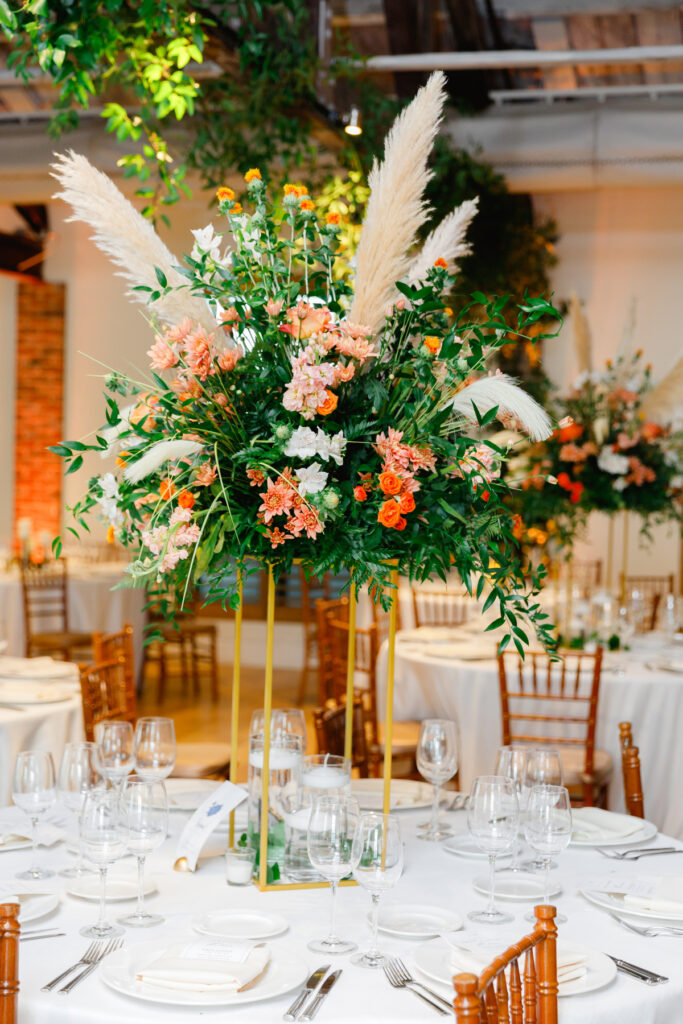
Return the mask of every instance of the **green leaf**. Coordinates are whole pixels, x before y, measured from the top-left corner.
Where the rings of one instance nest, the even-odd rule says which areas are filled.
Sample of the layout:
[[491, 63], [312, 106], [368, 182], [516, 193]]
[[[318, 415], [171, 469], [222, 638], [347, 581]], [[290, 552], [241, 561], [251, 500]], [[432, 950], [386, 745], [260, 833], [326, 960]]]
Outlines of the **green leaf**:
[[156, 277], [159, 283], [162, 288], [166, 288], [168, 285], [167, 279], [165, 275], [161, 269], [155, 266], [154, 268]]

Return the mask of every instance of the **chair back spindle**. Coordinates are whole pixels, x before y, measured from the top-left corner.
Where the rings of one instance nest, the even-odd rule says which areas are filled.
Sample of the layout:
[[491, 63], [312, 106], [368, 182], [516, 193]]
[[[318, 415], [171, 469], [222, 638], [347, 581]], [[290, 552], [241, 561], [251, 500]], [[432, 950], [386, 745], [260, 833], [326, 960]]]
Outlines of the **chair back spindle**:
[[18, 917], [20, 908], [18, 903], [5, 903], [0, 906], [0, 1024], [14, 1024], [17, 1019], [19, 980], [18, 968], [20, 927]]
[[644, 818], [644, 801], [639, 754], [638, 748], [633, 745], [631, 722], [623, 722], [619, 724], [624, 796], [627, 813], [635, 817]]

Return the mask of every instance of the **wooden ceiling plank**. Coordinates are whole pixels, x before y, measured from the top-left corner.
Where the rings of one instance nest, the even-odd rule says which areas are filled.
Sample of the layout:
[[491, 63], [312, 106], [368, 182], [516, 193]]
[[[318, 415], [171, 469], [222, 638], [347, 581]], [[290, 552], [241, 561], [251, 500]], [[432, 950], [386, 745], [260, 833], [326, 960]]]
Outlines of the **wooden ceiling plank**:
[[[604, 46], [608, 48], [616, 48], [629, 47], [638, 45], [635, 23], [633, 17], [629, 12], [624, 14], [601, 16], [597, 19], [599, 23]], [[642, 84], [643, 78], [641, 67], [637, 65], [629, 67], [614, 67], [607, 65], [607, 84]]]
[[[564, 19], [551, 17], [532, 19], [532, 30], [537, 50], [570, 50], [570, 43], [566, 25]], [[575, 88], [577, 84], [577, 78], [575, 70], [570, 67], [553, 69], [544, 69], [541, 77], [546, 88], [569, 89]]]
[[[594, 17], [585, 15], [574, 15], [566, 19], [566, 25], [571, 49], [575, 50], [594, 49], [599, 49], [603, 47], [599, 24]], [[575, 68], [578, 85], [595, 86], [605, 84], [598, 66], [590, 66], [580, 65]]]
[[[636, 33], [639, 45], [672, 45], [683, 42], [683, 33], [679, 8], [665, 11], [642, 11], [635, 14]], [[662, 65], [655, 63], [645, 63], [643, 67], [644, 78], [645, 82], [681, 82], [683, 78], [683, 64], [669, 63]]]

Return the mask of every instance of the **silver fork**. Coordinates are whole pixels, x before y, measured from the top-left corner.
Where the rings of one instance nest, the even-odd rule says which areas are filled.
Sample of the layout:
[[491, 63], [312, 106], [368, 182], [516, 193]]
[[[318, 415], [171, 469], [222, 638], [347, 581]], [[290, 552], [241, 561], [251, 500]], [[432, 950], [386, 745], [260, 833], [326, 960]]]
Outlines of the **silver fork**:
[[83, 956], [80, 960], [69, 967], [57, 977], [42, 987], [41, 991], [50, 991], [72, 972], [83, 965], [89, 964], [93, 962], [92, 958], [98, 954], [103, 945], [103, 941], [93, 941], [87, 949]]
[[453, 1010], [452, 1004], [435, 992], [413, 978], [399, 958], [390, 958], [385, 961], [384, 970], [386, 976], [392, 986], [396, 988], [407, 988], [415, 994], [430, 1004], [442, 1014], [451, 1014]]
[[118, 949], [123, 945], [123, 939], [112, 939], [102, 951], [98, 954], [96, 959], [87, 966], [84, 970], [68, 983], [59, 990], [59, 994], [67, 994], [94, 971], [102, 960], [108, 955]]
[[603, 848], [597, 847], [598, 852], [609, 859], [615, 859], [623, 861], [634, 861], [643, 857], [656, 855], [680, 853], [683, 851], [672, 847], [637, 848], [624, 851], [607, 850]]
[[673, 936], [683, 937], [683, 928], [676, 928], [669, 926], [639, 927], [621, 918], [617, 914], [610, 913], [610, 916], [626, 929], [639, 935], [647, 937], [666, 936], [675, 937]]

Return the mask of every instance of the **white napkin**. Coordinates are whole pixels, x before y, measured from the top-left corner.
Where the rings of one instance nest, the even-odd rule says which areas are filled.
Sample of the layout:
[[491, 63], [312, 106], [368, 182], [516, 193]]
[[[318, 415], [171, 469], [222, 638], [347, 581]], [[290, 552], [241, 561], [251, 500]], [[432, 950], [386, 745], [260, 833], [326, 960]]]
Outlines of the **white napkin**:
[[625, 838], [642, 830], [643, 826], [643, 819], [607, 811], [603, 809], [594, 807], [585, 807], [572, 809], [572, 840], [599, 842]]
[[683, 877], [668, 877], [659, 879], [654, 888], [651, 896], [625, 895], [621, 905], [626, 908], [642, 910], [658, 913], [683, 916]]
[[[451, 949], [450, 964], [453, 972], [469, 972], [479, 975], [496, 957], [491, 951], [475, 947], [454, 946], [449, 943]], [[560, 986], [579, 979], [587, 975], [587, 955], [574, 951], [568, 950], [558, 951], [557, 956], [557, 968], [558, 982]], [[523, 959], [519, 969], [523, 972]]]
[[159, 988], [203, 992], [237, 992], [260, 977], [267, 968], [271, 956], [269, 946], [264, 943], [253, 945], [217, 939], [171, 945], [154, 961], [136, 973], [136, 979]]
[[77, 669], [75, 665], [47, 657], [30, 658], [2, 657], [0, 661], [0, 677], [15, 679], [38, 679], [42, 680], [72, 677], [77, 677]]
[[[54, 825], [47, 823], [42, 823], [38, 829], [38, 833], [37, 842], [39, 846], [49, 847], [62, 840], [65, 836], [64, 830]], [[12, 825], [5, 823], [0, 823], [0, 851], [5, 846], [24, 841], [29, 842], [30, 838], [22, 834], [12, 831]]]

